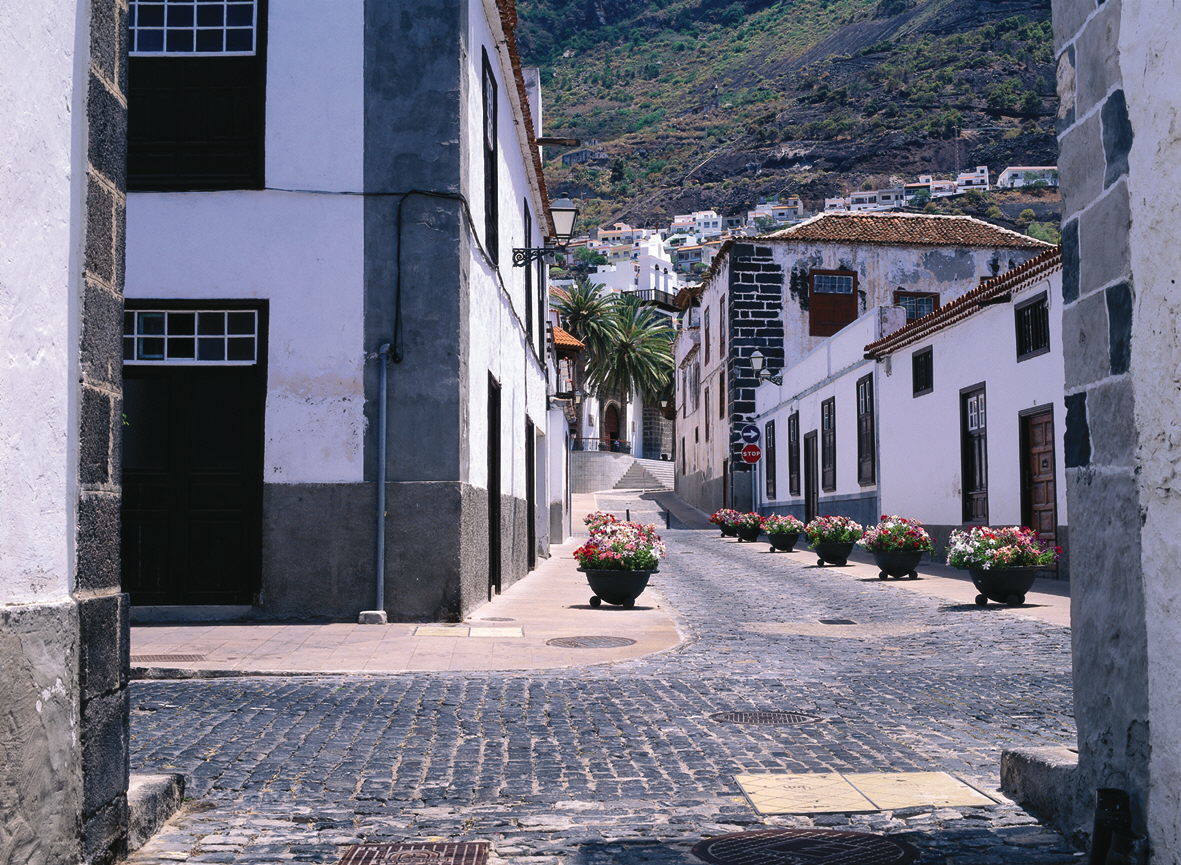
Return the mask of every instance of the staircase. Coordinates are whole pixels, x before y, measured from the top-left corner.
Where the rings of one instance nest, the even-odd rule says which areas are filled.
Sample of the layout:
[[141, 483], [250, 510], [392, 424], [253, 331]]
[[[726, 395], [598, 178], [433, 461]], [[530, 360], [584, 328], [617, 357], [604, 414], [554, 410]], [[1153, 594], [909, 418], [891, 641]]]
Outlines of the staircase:
[[615, 485], [614, 489], [639, 490], [673, 490], [675, 466], [673, 462], [660, 460], [635, 459]]

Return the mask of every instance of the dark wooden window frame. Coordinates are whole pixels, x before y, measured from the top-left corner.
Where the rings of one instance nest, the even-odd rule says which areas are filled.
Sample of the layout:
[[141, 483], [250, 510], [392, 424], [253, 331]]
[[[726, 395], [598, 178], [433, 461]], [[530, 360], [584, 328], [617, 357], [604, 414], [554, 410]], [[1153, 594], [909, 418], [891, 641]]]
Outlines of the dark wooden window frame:
[[708, 386], [705, 387], [703, 396], [704, 402], [703, 411], [705, 430], [705, 441], [710, 441], [711, 428], [710, 397], [710, 391]]
[[[128, 57], [128, 96], [129, 100], [127, 182], [127, 191], [210, 191], [263, 188], [265, 184], [265, 138], [268, 0], [258, 0], [255, 27], [255, 49], [253, 53], [189, 53], [133, 55]], [[191, 91], [191, 76], [215, 70], [242, 70], [241, 88], [247, 99], [247, 109], [250, 113], [248, 136], [250, 150], [236, 170], [222, 172], [189, 170], [182, 173], [179, 168], [186, 155], [183, 142], [172, 142], [172, 169], [158, 167], [149, 174], [139, 160], [158, 156], [165, 144], [140, 137], [139, 120], [131, 116], [138, 106], [142, 112], [143, 91], [137, 88], [137, 77], [150, 83], [150, 89], [159, 90], [162, 66], [157, 64], [175, 64], [172, 71], [178, 80], [177, 89]], [[216, 153], [223, 142], [195, 140], [189, 147], [190, 152]], [[225, 91], [225, 83], [210, 80], [207, 87]]]
[[[979, 382], [959, 390], [958, 410], [960, 418], [961, 483], [962, 515], [964, 524], [975, 525], [988, 525], [988, 473], [987, 456], [988, 404], [986, 382]], [[983, 467], [984, 483], [983, 493], [984, 501], [983, 514], [977, 519], [972, 519], [969, 509], [969, 437], [977, 437], [983, 440], [984, 463]], [[977, 434], [968, 430], [968, 398], [978, 394], [985, 396], [985, 420], [983, 431]]]
[[[533, 269], [527, 265], [523, 268], [525, 288], [524, 296], [525, 316], [525, 328], [528, 342], [530, 346], [534, 346], [533, 310]], [[529, 207], [528, 200], [523, 200], [523, 225], [524, 241], [523, 246], [532, 248], [532, 215]]]
[[[835, 492], [837, 488], [836, 427], [835, 397], [829, 397], [821, 402], [820, 447], [820, 459], [821, 469], [820, 488], [826, 492]], [[826, 418], [829, 423], [825, 425]]]
[[872, 373], [859, 378], [856, 384], [857, 414], [858, 483], [862, 486], [870, 486], [876, 483], [876, 424], [874, 398], [874, 386]]
[[776, 499], [776, 453], [775, 420], [768, 420], [764, 427], [764, 441], [765, 457], [764, 461], [765, 473], [765, 495], [768, 500]]
[[[912, 353], [911, 358], [912, 384], [912, 396], [917, 397], [934, 392], [933, 345]], [[924, 386], [920, 387], [919, 371], [920, 357], [928, 358], [926, 370], [927, 378]]]
[[[940, 307], [940, 295], [936, 292], [925, 292], [904, 290], [898, 289], [893, 292], [893, 299], [894, 305], [902, 306], [900, 301], [905, 298], [913, 298], [918, 299], [925, 298], [929, 298], [933, 300], [933, 307], [932, 312], [937, 311]], [[917, 319], [911, 319], [908, 315], [908, 321]]]
[[799, 411], [790, 413], [788, 420], [788, 456], [789, 478], [789, 495], [796, 496], [800, 495], [800, 467], [801, 455], [800, 450], [801, 444], [799, 428]]
[[720, 419], [725, 419], [726, 413], [726, 372], [724, 364], [719, 374], [718, 389], [718, 415]]
[[484, 189], [485, 241], [487, 253], [494, 263], [499, 263], [499, 209], [498, 205], [499, 185], [498, 134], [498, 86], [494, 70], [486, 49], [482, 48], [482, 90], [482, 122], [484, 162]]
[[[1017, 361], [1021, 362], [1048, 353], [1051, 349], [1049, 326], [1049, 303], [1048, 292], [1043, 291], [1036, 296], [1030, 298], [1014, 306], [1014, 317]], [[1044, 313], [1041, 317], [1039, 335], [1044, 338], [1044, 343], [1034, 348], [1022, 351], [1023, 333], [1023, 315], [1030, 310], [1039, 306], [1044, 309]], [[1035, 334], [1029, 333], [1030, 339], [1034, 338]]]
[[711, 352], [711, 333], [710, 310], [708, 306], [703, 309], [702, 314], [703, 344], [704, 344], [703, 355], [703, 363], [708, 364], [710, 360]]
[[[858, 318], [859, 298], [858, 290], [859, 280], [857, 271], [838, 269], [813, 269], [808, 273], [809, 293], [809, 336], [831, 336]], [[838, 326], [835, 322], [821, 326], [815, 318], [817, 295], [825, 297], [849, 297], [852, 308], [851, 317]], [[815, 280], [817, 276], [839, 276], [852, 278], [852, 288], [850, 293], [817, 292], [815, 288]]]

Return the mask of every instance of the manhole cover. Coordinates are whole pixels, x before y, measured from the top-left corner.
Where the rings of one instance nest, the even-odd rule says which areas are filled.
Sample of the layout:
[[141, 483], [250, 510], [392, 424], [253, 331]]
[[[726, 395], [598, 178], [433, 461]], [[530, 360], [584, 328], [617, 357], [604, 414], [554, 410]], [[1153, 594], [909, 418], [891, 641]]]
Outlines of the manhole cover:
[[821, 624], [830, 625], [853, 625], [857, 623], [853, 620], [838, 618], [832, 619], [823, 619], [819, 620]]
[[207, 656], [199, 654], [145, 654], [141, 655], [130, 655], [130, 662], [186, 662], [205, 661]]
[[717, 722], [750, 725], [798, 725], [818, 721], [817, 717], [794, 711], [731, 711], [712, 714], [709, 718]]
[[917, 859], [918, 851], [909, 845], [883, 836], [826, 829], [768, 829], [722, 835], [698, 843], [692, 851], [695, 856], [712, 865], [906, 865]]
[[487, 842], [449, 843], [409, 842], [353, 845], [346, 849], [338, 865], [485, 865], [488, 857], [488, 846]]
[[599, 635], [601, 636], [578, 636], [553, 638], [547, 641], [547, 645], [556, 647], [567, 648], [611, 648], [628, 646], [635, 644], [635, 640], [623, 637]]

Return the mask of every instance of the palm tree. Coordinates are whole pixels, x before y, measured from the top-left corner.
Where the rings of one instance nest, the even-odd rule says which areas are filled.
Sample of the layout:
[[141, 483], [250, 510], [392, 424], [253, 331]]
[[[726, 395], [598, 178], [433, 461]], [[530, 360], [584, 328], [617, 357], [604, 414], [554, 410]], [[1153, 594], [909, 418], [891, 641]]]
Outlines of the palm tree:
[[618, 393], [625, 399], [637, 394], [648, 400], [657, 400], [667, 388], [673, 374], [673, 329], [665, 316], [628, 299], [615, 302], [612, 312], [614, 334], [602, 352], [592, 353], [587, 366], [588, 378], [592, 386], [601, 393]]
[[576, 279], [573, 285], [567, 288], [555, 307], [566, 329], [587, 346], [588, 362], [605, 354], [610, 346], [618, 337], [617, 324], [613, 313], [615, 304], [613, 297], [603, 291], [602, 285], [592, 283], [584, 276]]

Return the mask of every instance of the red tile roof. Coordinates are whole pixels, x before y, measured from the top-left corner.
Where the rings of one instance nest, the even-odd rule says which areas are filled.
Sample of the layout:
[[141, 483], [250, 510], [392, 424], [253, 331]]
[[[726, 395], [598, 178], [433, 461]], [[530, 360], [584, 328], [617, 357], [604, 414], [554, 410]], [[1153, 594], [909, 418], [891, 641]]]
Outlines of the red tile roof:
[[584, 343], [556, 324], [553, 328], [553, 340], [556, 347], [564, 348], [579, 349], [584, 348]]
[[897, 331], [864, 347], [866, 357], [881, 358], [954, 324], [979, 311], [988, 301], [1023, 289], [1062, 268], [1061, 248], [1053, 246], [1022, 264], [996, 277], [982, 280], [979, 286], [924, 317], [913, 321]]
[[969, 216], [896, 213], [824, 213], [796, 225], [770, 234], [770, 239], [901, 245], [970, 246], [1033, 249], [1049, 248], [1050, 244]]
[[517, 46], [516, 33], [517, 19], [516, 0], [496, 0], [520, 102], [525, 133], [540, 191], [543, 217], [550, 237], [554, 234], [548, 191], [544, 174], [540, 148], [537, 144], [537, 131], [532, 115], [520, 57]]

